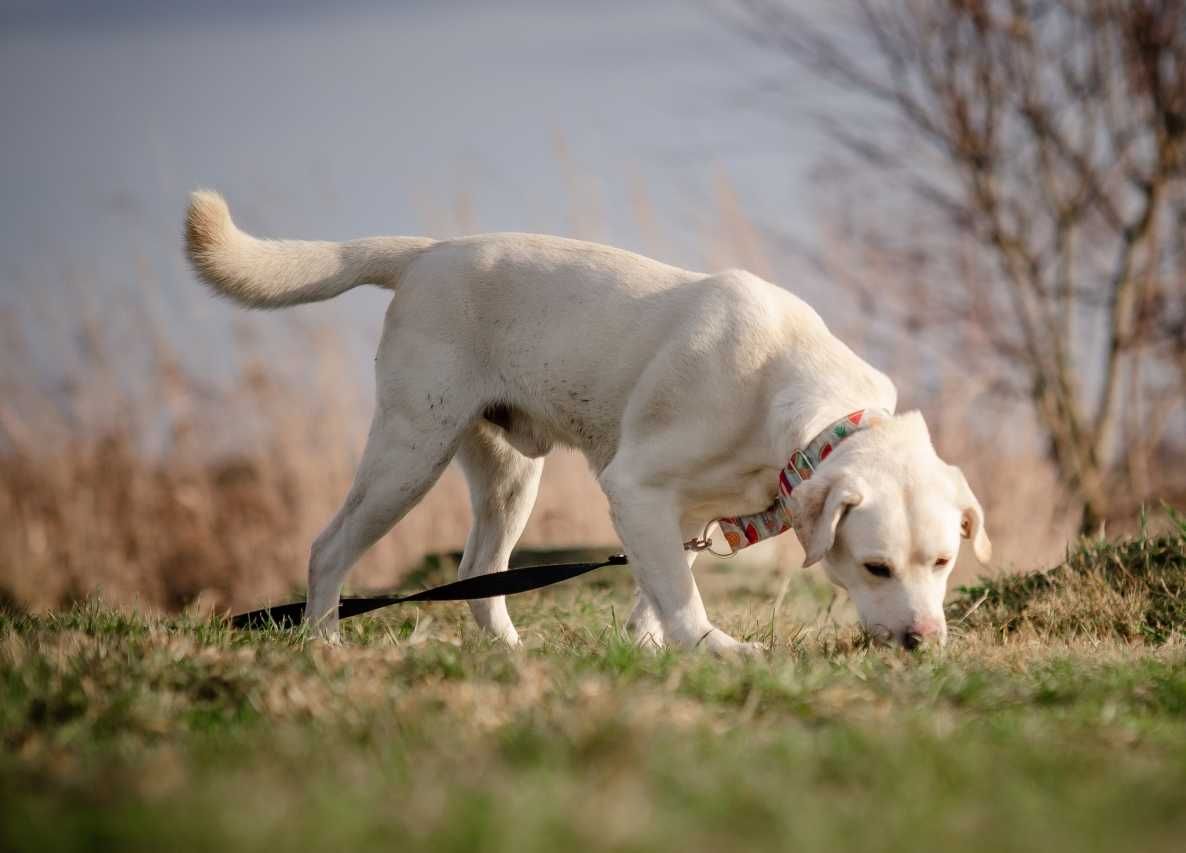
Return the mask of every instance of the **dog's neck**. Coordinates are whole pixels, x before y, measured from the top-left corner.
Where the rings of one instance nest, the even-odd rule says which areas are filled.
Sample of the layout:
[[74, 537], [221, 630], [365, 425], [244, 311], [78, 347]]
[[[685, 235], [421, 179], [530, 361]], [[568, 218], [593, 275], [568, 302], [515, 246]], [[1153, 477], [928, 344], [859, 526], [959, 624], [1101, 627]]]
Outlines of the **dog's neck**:
[[774, 409], [775, 417], [771, 418], [770, 444], [772, 449], [771, 466], [782, 468], [795, 450], [804, 448], [830, 426], [854, 411], [869, 408], [878, 408], [893, 413], [893, 407], [884, 400], [863, 398], [855, 394], [844, 394], [824, 400], [800, 397], [793, 400], [780, 401], [776, 400]]
[[[893, 417], [888, 410], [880, 407], [852, 411], [828, 424], [809, 441], [791, 451], [788, 460], [778, 475], [777, 496], [771, 505], [760, 512], [718, 518], [716, 521], [732, 552], [793, 529], [794, 520], [791, 498], [796, 487], [813, 477], [818, 468], [831, 458], [838, 447], [856, 435]], [[694, 548], [701, 543], [686, 543]]]

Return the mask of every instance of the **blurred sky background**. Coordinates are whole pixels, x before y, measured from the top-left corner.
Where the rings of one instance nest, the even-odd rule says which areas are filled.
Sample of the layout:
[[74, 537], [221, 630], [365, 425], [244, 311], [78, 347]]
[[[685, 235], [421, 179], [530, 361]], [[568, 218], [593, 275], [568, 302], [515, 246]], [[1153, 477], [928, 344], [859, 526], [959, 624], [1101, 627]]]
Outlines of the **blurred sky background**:
[[[800, 119], [763, 108], [764, 81], [778, 79], [810, 109], [810, 83], [779, 78], [791, 72], [728, 25], [728, 8], [657, 0], [584, 2], [441, 0], [430, 2], [216, 0], [208, 2], [0, 0], [0, 307], [13, 312], [34, 292], [41, 301], [84, 285], [102, 300], [124, 288], [158, 284], [165, 312], [187, 319], [197, 288], [181, 254], [180, 227], [187, 192], [200, 185], [225, 192], [241, 225], [264, 235], [336, 239], [387, 233], [523, 230], [588, 236], [695, 268], [709, 261], [721, 186], [728, 184], [748, 217], [771, 232], [810, 238], [809, 176], [822, 141], [806, 113]], [[381, 294], [348, 296], [347, 313], [372, 315]], [[653, 211], [653, 223], [639, 222], [639, 193]]]

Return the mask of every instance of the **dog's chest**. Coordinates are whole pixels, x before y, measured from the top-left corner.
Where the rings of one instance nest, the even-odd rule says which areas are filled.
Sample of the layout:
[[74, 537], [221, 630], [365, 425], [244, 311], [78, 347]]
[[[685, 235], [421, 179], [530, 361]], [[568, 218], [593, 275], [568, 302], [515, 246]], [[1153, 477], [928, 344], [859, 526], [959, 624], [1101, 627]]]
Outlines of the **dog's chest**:
[[698, 517], [714, 517], [752, 513], [767, 509], [777, 496], [778, 468], [748, 465], [717, 465], [703, 470], [693, 477], [684, 489], [683, 503], [686, 513]]

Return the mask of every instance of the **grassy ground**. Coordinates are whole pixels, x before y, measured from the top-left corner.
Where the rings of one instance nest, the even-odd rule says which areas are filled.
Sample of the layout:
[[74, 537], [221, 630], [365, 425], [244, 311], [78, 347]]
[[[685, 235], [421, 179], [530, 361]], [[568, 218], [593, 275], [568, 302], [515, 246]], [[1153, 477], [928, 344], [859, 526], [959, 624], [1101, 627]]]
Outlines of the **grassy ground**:
[[528, 646], [507, 652], [474, 634], [459, 604], [406, 609], [350, 621], [344, 646], [326, 647], [284, 634], [243, 635], [201, 618], [145, 619], [88, 603], [54, 616], [0, 615], [0, 849], [12, 849], [517, 851], [642, 850], [1181, 850], [1186, 843], [1186, 653], [1182, 617], [1186, 538], [1180, 530], [1168, 537], [1088, 549], [1043, 577], [981, 585], [952, 602], [954, 639], [946, 651], [916, 654], [867, 647], [855, 632], [825, 620], [827, 594], [810, 575], [796, 575], [777, 615], [770, 596], [739, 587], [707, 594], [711, 610], [735, 633], [772, 641], [768, 660], [737, 662], [635, 649], [615, 628], [629, 602], [621, 577], [523, 597], [512, 605]]

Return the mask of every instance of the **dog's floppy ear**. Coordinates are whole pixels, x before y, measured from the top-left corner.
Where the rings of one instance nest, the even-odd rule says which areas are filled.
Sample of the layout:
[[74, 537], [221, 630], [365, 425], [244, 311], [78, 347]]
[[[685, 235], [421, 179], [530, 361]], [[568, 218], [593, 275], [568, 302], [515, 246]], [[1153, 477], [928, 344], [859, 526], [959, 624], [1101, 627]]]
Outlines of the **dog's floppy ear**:
[[845, 512], [862, 501], [862, 493], [853, 479], [841, 476], [826, 479], [818, 477], [805, 481], [794, 488], [790, 501], [793, 527], [805, 551], [804, 567], [810, 566], [821, 560], [833, 546], [837, 528]]
[[971, 490], [964, 474], [958, 467], [951, 466], [956, 485], [956, 501], [961, 513], [961, 534], [963, 538], [971, 540], [975, 555], [979, 562], [986, 565], [991, 558], [992, 546], [985, 529], [983, 509]]

